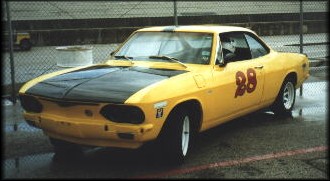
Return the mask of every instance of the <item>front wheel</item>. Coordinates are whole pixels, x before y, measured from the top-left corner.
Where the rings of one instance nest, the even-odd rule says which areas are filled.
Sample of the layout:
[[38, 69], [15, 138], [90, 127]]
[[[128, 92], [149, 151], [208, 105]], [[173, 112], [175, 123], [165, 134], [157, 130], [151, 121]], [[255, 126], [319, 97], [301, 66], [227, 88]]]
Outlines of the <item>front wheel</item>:
[[286, 78], [281, 87], [280, 91], [273, 105], [272, 106], [272, 110], [273, 110], [275, 114], [282, 115], [287, 115], [291, 114], [295, 101], [296, 94], [294, 82], [290, 79]]
[[165, 124], [164, 130], [164, 134], [161, 135], [161, 142], [162, 151], [165, 156], [165, 161], [171, 164], [179, 164], [183, 162], [185, 158], [189, 153], [191, 147], [192, 137], [192, 117], [183, 108], [171, 114]]

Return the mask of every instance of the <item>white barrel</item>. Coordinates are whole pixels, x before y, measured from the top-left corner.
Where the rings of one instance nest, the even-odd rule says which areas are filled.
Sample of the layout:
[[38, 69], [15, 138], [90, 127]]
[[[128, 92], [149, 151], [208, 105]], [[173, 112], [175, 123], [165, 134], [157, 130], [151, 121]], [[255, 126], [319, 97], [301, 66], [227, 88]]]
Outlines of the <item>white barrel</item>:
[[92, 47], [90, 46], [65, 46], [63, 47], [57, 47], [56, 49], [59, 53], [57, 57], [57, 66], [64, 67], [75, 67], [79, 66], [92, 65], [93, 63]]

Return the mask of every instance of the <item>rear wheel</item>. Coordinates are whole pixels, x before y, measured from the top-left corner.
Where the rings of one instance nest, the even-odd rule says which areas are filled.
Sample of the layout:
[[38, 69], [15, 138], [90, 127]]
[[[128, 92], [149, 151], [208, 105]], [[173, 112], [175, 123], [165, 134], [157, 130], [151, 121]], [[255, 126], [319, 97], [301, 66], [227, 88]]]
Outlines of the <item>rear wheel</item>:
[[26, 39], [22, 39], [24, 40], [21, 40], [20, 45], [20, 49], [23, 50], [30, 50], [32, 46], [30, 41]]
[[294, 82], [291, 79], [287, 78], [283, 83], [279, 93], [273, 105], [272, 106], [272, 110], [273, 110], [275, 114], [282, 115], [287, 115], [291, 114], [295, 101], [296, 94]]

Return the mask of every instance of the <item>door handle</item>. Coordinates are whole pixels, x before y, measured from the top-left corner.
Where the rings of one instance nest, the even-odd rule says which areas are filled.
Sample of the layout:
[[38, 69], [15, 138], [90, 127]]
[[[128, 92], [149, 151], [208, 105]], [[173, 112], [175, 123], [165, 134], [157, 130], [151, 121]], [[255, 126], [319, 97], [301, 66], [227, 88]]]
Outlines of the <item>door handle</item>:
[[263, 67], [263, 65], [259, 65], [254, 67], [254, 68], [258, 69], [262, 69]]

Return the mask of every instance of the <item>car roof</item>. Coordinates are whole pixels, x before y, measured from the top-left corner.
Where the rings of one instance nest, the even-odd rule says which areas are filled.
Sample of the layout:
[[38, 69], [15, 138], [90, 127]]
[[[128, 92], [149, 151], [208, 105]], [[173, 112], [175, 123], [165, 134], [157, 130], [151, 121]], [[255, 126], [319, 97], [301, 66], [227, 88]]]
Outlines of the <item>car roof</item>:
[[136, 31], [167, 31], [186, 32], [202, 32], [215, 33], [234, 32], [241, 31], [245, 32], [249, 32], [254, 33], [253, 31], [247, 28], [240, 27], [236, 26], [232, 26], [216, 25], [186, 25], [182, 26], [160, 26], [143, 28]]

